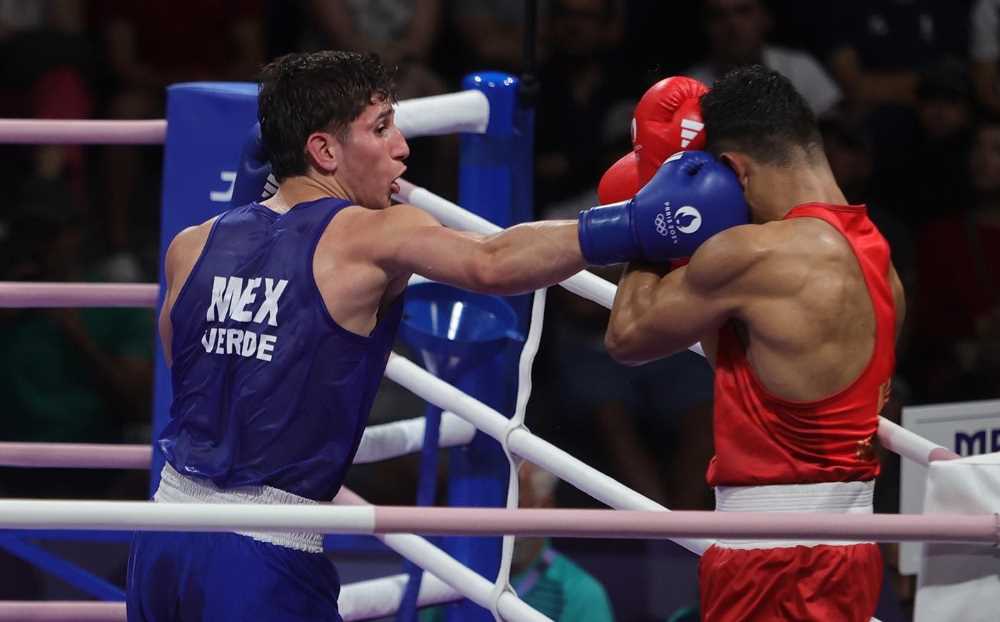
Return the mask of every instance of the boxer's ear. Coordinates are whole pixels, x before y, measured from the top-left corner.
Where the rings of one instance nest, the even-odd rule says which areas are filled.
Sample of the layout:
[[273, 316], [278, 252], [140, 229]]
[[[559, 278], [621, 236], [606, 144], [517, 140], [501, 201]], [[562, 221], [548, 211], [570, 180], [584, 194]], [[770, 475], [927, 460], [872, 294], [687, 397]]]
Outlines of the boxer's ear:
[[314, 167], [323, 173], [333, 174], [336, 170], [338, 165], [338, 151], [336, 148], [336, 139], [334, 135], [327, 132], [314, 132], [307, 137], [305, 148], [307, 156], [311, 161]]
[[748, 180], [751, 168], [749, 160], [744, 155], [737, 152], [724, 152], [719, 155], [719, 160], [733, 171], [736, 175], [744, 191], [746, 191], [748, 184]]

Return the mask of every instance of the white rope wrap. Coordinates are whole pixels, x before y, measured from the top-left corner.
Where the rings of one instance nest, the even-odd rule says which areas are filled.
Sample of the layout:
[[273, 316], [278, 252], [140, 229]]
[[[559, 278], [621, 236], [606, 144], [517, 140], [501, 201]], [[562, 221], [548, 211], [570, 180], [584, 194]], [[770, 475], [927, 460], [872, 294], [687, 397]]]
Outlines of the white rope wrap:
[[[0, 601], [0, 622], [22, 622], [29, 620], [40, 622], [126, 622], [125, 602], [59, 601]], [[376, 619], [394, 614], [398, 609], [404, 593], [407, 575], [401, 574], [346, 584], [341, 587], [338, 600], [339, 613], [345, 622]], [[422, 607], [448, 603], [461, 599], [462, 595], [433, 575], [425, 572], [417, 600], [418, 606]]]
[[395, 123], [405, 137], [412, 138], [421, 136], [442, 135], [464, 132], [469, 133], [485, 133], [489, 120], [489, 102], [485, 94], [478, 90], [469, 90], [454, 93], [406, 100], [399, 102], [396, 108]]
[[[485, 609], [498, 611], [503, 620], [515, 622], [552, 622], [548, 618], [521, 600], [512, 592], [502, 592], [494, 602], [493, 593], [494, 585], [487, 580], [449, 555], [441, 549], [420, 536], [408, 534], [392, 534], [382, 535], [376, 534], [375, 537], [403, 557], [425, 570], [424, 581], [430, 576], [435, 576], [449, 586]], [[343, 489], [333, 501], [337, 504], [361, 504], [368, 503], [352, 492]]]
[[[421, 451], [426, 420], [422, 416], [410, 419], [366, 427], [353, 462], [357, 464], [373, 463]], [[446, 448], [469, 444], [477, 431], [474, 426], [451, 412], [444, 412], [441, 417], [439, 447]]]
[[[399, 607], [405, 592], [408, 575], [398, 574], [391, 576], [348, 584], [342, 587], [338, 600], [338, 608], [345, 621], [374, 619], [395, 614]], [[424, 572], [417, 598], [417, 606], [422, 607], [453, 602], [462, 598], [462, 594], [453, 589], [433, 574]]]

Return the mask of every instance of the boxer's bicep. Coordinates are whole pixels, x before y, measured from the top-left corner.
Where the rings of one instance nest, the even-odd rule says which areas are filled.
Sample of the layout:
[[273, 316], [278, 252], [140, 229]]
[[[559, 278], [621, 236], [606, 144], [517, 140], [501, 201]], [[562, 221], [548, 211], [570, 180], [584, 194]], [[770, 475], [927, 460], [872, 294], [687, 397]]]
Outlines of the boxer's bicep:
[[622, 277], [605, 340], [610, 353], [617, 361], [629, 364], [640, 364], [684, 350], [698, 341], [705, 335], [713, 333], [727, 320], [739, 311], [749, 273], [758, 256], [747, 227], [737, 227], [718, 234], [702, 245], [692, 257], [688, 265], [660, 277], [653, 270], [631, 269]]
[[394, 277], [401, 275], [417, 274], [432, 280], [474, 290], [478, 289], [482, 273], [488, 269], [489, 255], [484, 252], [482, 242], [484, 236], [469, 232], [457, 231], [441, 225], [434, 217], [420, 209], [409, 205], [395, 205], [382, 214], [387, 225], [379, 229], [375, 237], [362, 246], [377, 253], [376, 262]]
[[605, 338], [608, 351], [616, 361], [630, 365], [637, 365], [665, 357], [688, 348], [698, 342], [705, 335], [717, 330], [728, 316], [728, 306], [725, 300], [695, 286], [688, 277], [689, 268], [683, 267], [661, 278], [646, 299], [634, 304], [617, 304], [618, 297], [631, 295], [629, 284], [624, 280], [615, 299], [618, 309], [613, 310]]

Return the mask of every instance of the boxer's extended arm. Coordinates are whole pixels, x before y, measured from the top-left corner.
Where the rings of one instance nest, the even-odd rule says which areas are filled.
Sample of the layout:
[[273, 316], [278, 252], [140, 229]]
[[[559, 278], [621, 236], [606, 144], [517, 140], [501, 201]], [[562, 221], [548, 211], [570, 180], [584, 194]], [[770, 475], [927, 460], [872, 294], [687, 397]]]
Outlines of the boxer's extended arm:
[[453, 230], [441, 225], [429, 214], [411, 205], [395, 205], [378, 214], [385, 220], [378, 244], [376, 261], [391, 274], [415, 273], [433, 280], [475, 291], [505, 295], [522, 293], [560, 282], [584, 268], [585, 264], [579, 247], [576, 221], [546, 221], [520, 224], [495, 234], [483, 235]]
[[726, 230], [709, 239], [694, 253], [688, 265], [661, 276], [661, 268], [631, 264], [621, 278], [605, 337], [605, 343], [610, 355], [622, 364], [636, 365], [667, 356], [691, 346], [705, 334], [715, 331], [729, 318], [735, 315], [746, 301], [753, 284], [749, 283], [751, 270], [760, 261], [761, 251], [753, 236], [757, 226], [747, 225]]

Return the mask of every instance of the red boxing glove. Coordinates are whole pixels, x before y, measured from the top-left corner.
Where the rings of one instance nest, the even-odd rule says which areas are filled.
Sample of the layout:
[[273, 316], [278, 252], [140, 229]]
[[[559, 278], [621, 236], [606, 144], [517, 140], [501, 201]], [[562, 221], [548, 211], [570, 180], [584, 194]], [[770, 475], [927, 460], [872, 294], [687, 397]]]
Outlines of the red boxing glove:
[[637, 104], [632, 123], [633, 150], [611, 166], [601, 179], [598, 188], [599, 203], [603, 205], [631, 199], [652, 177], [668, 157], [682, 150], [702, 150], [705, 144], [704, 124], [701, 116], [700, 99], [709, 89], [699, 81], [686, 77], [676, 76], [661, 80], [649, 88]]

